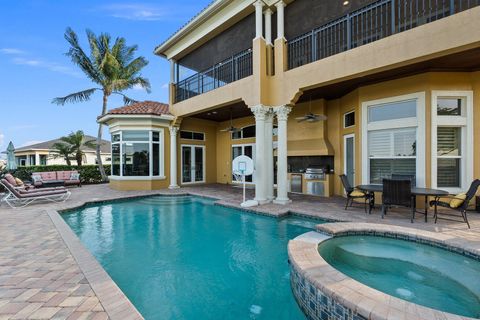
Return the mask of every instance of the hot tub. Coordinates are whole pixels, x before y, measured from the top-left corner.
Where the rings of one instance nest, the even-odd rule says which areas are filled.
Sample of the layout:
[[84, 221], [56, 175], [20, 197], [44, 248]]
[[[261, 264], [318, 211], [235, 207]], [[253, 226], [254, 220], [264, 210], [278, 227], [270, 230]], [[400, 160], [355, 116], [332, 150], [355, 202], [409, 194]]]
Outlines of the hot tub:
[[316, 227], [320, 231], [303, 235], [289, 242], [289, 254], [291, 269], [291, 287], [297, 302], [309, 319], [397, 319], [455, 319], [480, 318], [480, 249], [476, 244], [446, 235], [402, 227], [359, 223], [332, 223]]

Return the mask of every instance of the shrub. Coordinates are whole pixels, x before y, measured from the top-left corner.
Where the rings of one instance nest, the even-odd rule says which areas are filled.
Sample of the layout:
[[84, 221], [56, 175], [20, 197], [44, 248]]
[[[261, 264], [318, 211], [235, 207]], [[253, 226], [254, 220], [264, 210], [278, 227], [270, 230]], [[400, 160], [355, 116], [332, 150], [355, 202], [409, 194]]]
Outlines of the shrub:
[[[102, 179], [98, 166], [94, 165], [77, 166], [59, 165], [51, 165], [47, 166], [39, 166], [17, 167], [19, 168], [11, 173], [16, 177], [22, 180], [29, 181], [31, 180], [31, 176], [33, 172], [40, 172], [63, 171], [70, 171], [75, 170], [79, 172], [82, 184], [97, 184], [102, 183]], [[110, 175], [110, 166], [105, 166], [106, 175]]]

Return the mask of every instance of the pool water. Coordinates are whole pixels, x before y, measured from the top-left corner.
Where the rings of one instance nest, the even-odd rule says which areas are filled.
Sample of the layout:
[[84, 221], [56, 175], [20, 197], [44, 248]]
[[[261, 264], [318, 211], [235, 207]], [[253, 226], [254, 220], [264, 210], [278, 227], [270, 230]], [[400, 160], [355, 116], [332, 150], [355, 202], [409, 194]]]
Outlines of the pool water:
[[480, 316], [480, 261], [436, 247], [405, 240], [371, 236], [346, 236], [333, 238], [320, 244], [319, 249], [320, 254], [327, 262], [338, 270], [352, 278], [366, 285], [396, 297], [431, 308], [459, 315], [476, 318]]
[[291, 293], [287, 252], [288, 240], [313, 229], [319, 221], [293, 217], [278, 219], [258, 215], [214, 205], [212, 201], [199, 198], [198, 197], [153, 197], [86, 207], [61, 215], [67, 223], [146, 319], [305, 319]]

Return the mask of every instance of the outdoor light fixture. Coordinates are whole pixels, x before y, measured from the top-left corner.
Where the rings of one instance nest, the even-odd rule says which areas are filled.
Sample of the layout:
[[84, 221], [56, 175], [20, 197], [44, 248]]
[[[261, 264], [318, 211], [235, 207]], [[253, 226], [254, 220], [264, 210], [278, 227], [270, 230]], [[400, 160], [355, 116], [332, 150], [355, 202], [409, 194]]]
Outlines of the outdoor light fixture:
[[344, 6], [347, 6], [349, 3], [349, 1], [347, 0], [345, 0], [343, 3]]

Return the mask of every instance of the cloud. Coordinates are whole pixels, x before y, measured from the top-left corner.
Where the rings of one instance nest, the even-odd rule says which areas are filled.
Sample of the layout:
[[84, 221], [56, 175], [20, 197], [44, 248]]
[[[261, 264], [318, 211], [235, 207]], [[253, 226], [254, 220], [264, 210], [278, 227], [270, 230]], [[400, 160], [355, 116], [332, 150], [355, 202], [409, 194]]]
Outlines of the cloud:
[[28, 141], [24, 143], [19, 146], [18, 147], [18, 148], [32, 145], [37, 144], [45, 141], [41, 140], [31, 140], [29, 141]]
[[165, 83], [160, 87], [163, 89], [168, 89], [169, 87], [169, 83]]
[[183, 21], [188, 18], [200, 8], [194, 5], [185, 5], [178, 2], [174, 5], [139, 3], [132, 2], [130, 3], [113, 3], [97, 7], [93, 11], [100, 11], [112, 17], [122, 19], [137, 21]]
[[144, 91], [145, 90], [140, 84], [136, 84], [131, 88], [134, 90], [140, 91]]
[[[4, 143], [4, 139], [5, 137], [3, 133], [0, 133], [0, 147], [1, 149]], [[2, 150], [0, 150], [0, 151], [4, 151]]]
[[4, 54], [13, 55], [21, 55], [26, 53], [26, 52], [20, 49], [14, 48], [0, 48], [0, 52]]
[[64, 66], [54, 62], [45, 61], [40, 59], [30, 58], [16, 57], [12, 59], [13, 64], [42, 68], [55, 72], [64, 74], [80, 78], [82, 73], [76, 71], [69, 67]]
[[117, 4], [104, 5], [101, 9], [111, 16], [117, 18], [132, 20], [147, 21], [154, 21], [161, 20], [168, 16], [170, 10], [166, 10], [166, 8], [146, 4], [132, 3], [131, 4], [125, 3], [117, 3]]

